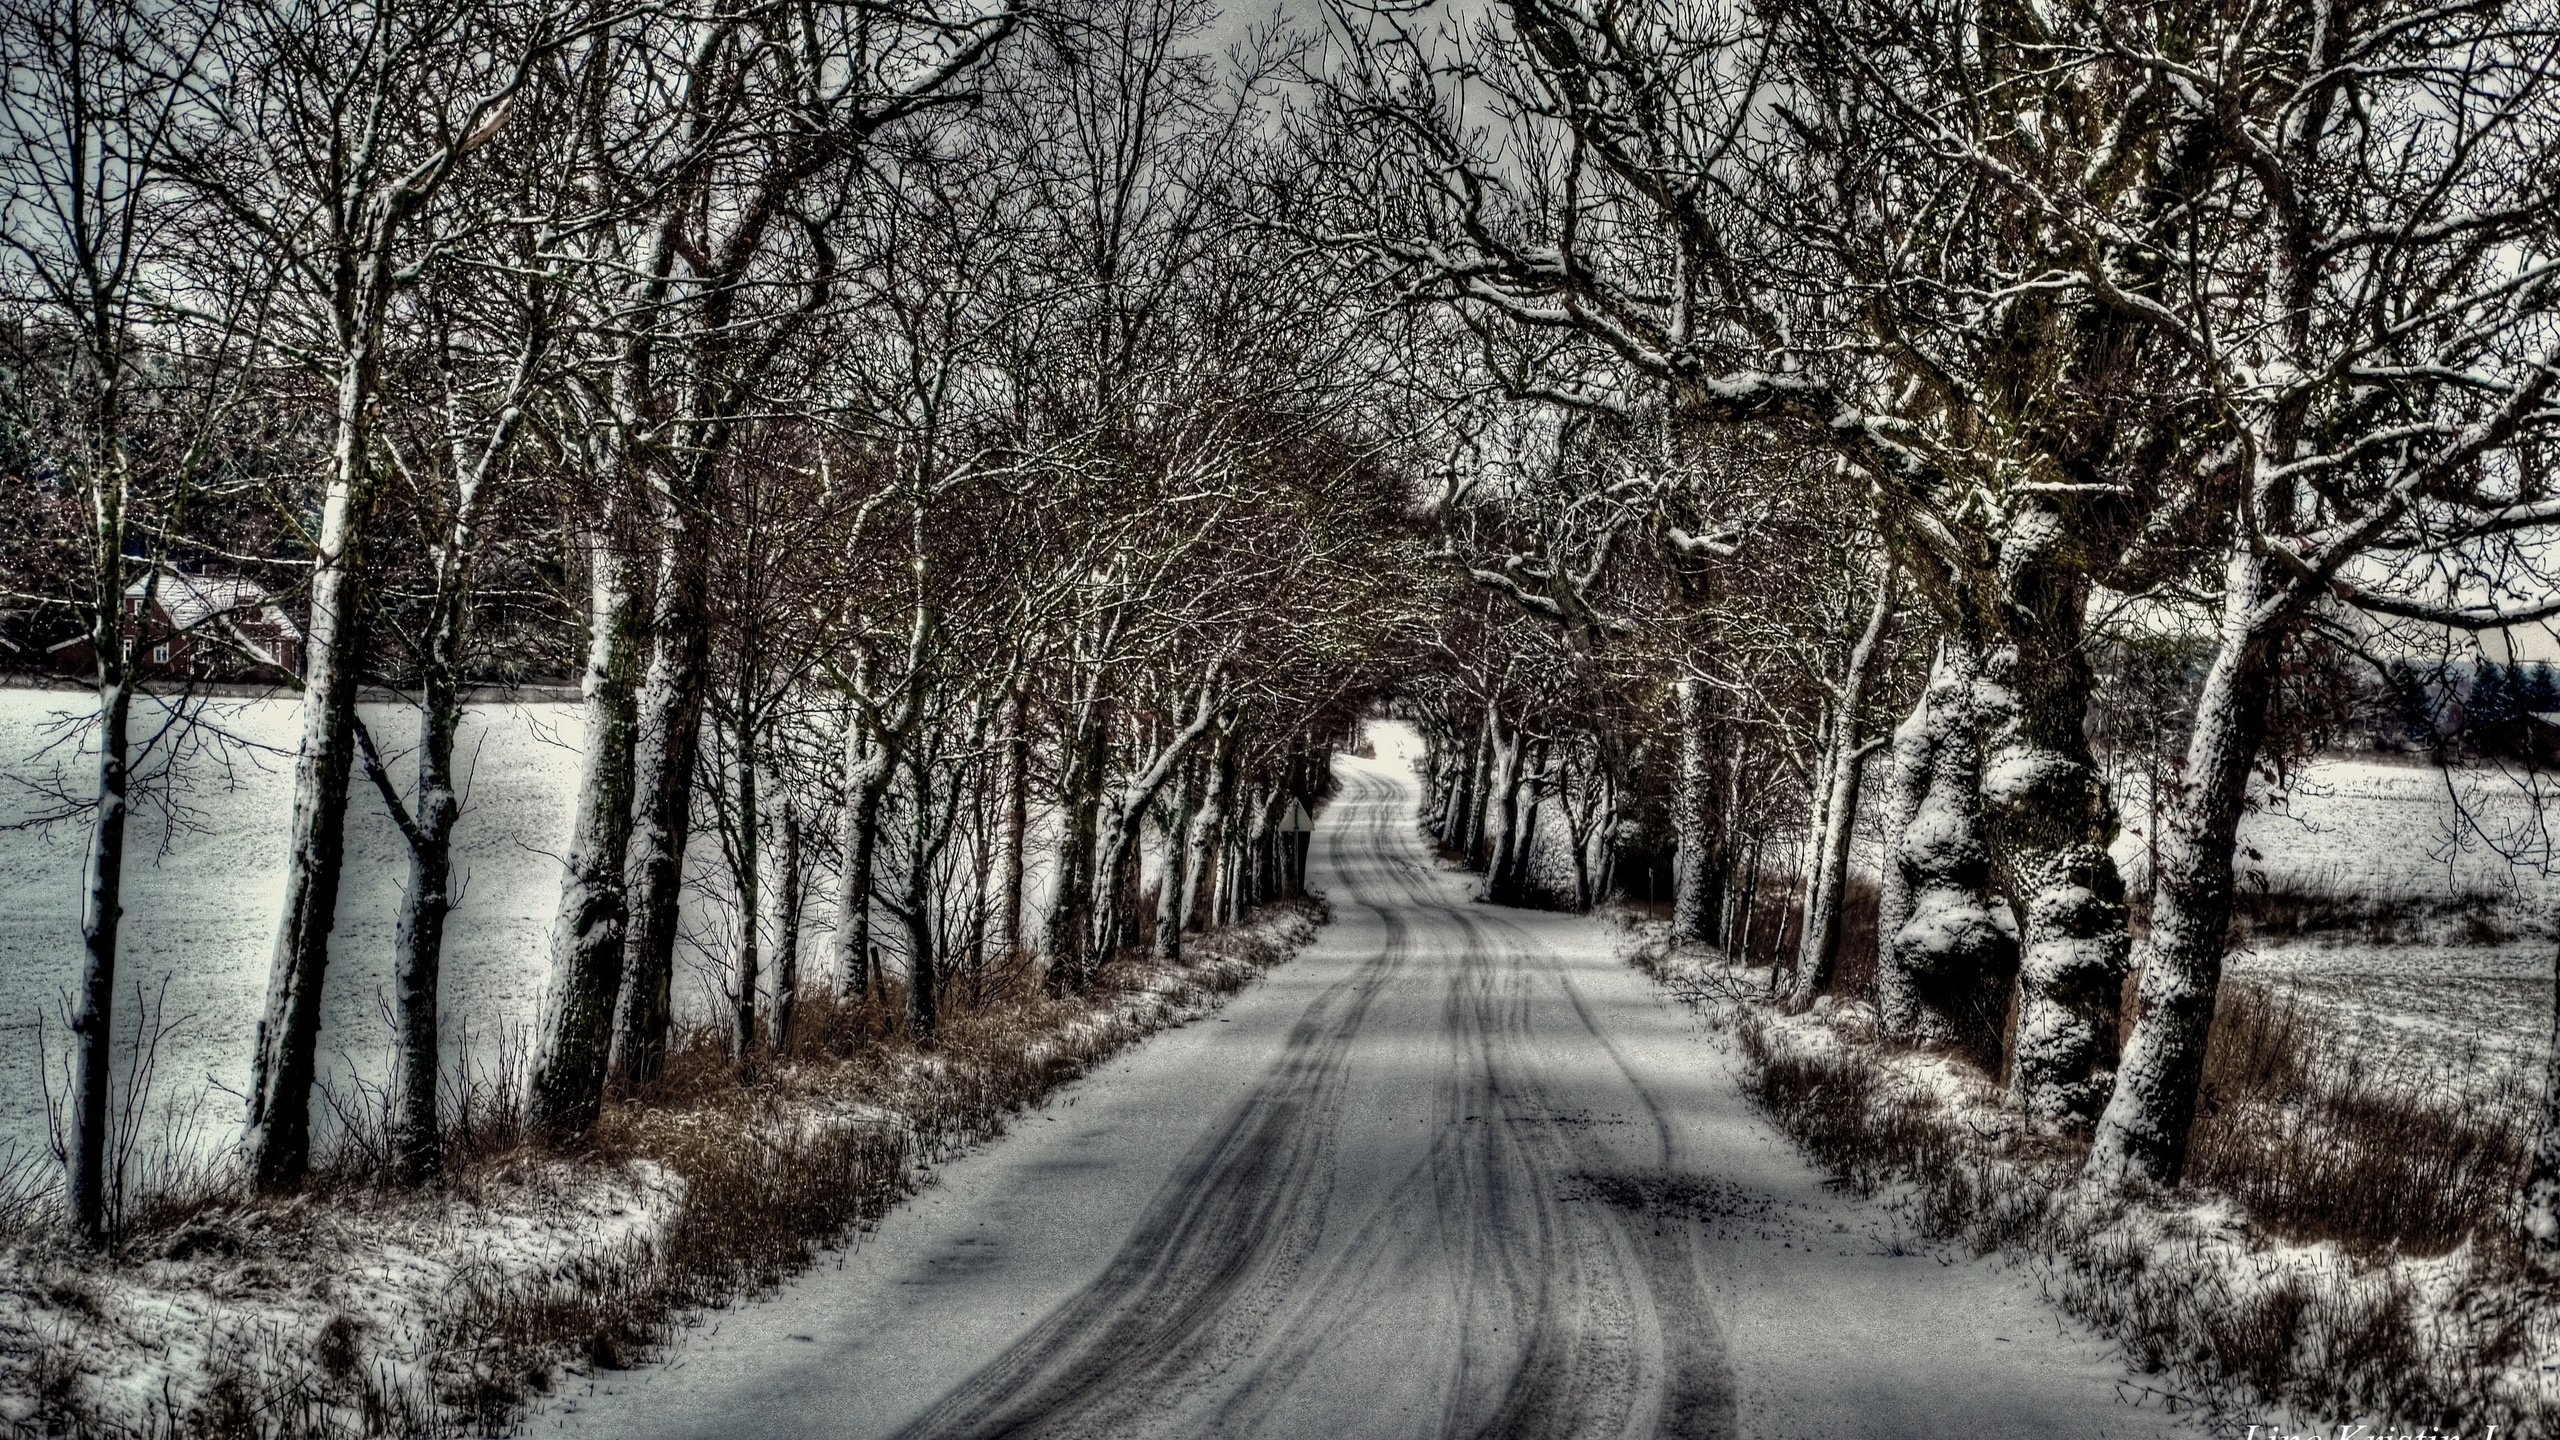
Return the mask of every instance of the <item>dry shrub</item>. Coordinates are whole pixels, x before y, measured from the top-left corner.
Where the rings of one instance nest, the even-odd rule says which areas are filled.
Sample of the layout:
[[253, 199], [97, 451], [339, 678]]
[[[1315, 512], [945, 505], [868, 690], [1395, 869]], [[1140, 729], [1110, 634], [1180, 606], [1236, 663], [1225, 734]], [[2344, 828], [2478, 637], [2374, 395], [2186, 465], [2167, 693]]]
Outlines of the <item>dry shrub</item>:
[[[1841, 900], [1841, 927], [1833, 974], [1823, 993], [1859, 1001], [1874, 999], [1878, 953], [1879, 886], [1872, 878], [1853, 874], [1846, 879]], [[1749, 926], [1737, 923], [1738, 963], [1756, 967], [1783, 967], [1792, 972], [1802, 936], [1803, 906], [1801, 897], [1775, 875], [1769, 875], [1754, 895]]]
[[2337, 1047], [2334, 1032], [2297, 998], [2247, 984], [2225, 984], [2219, 999], [2191, 1143], [2189, 1183], [2236, 1199], [2259, 1225], [2289, 1241], [2334, 1241], [2358, 1255], [2439, 1256], [2472, 1239], [2493, 1246], [2504, 1243], [2509, 1203], [2523, 1181], [2539, 1099], [2510, 1067], [2485, 1067], [2492, 1079], [2462, 1087], [2438, 1071], [2376, 1058], [2361, 1049]]

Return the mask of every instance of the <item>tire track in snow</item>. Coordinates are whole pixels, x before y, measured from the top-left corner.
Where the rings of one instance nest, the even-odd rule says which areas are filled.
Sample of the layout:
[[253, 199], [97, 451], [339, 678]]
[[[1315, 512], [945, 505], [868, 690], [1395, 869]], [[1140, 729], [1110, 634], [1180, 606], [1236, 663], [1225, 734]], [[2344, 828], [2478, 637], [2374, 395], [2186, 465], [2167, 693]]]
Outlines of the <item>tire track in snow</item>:
[[[1325, 1112], [1337, 1103], [1351, 1044], [1383, 983], [1406, 959], [1405, 921], [1393, 908], [1369, 905], [1387, 933], [1381, 952], [1324, 991], [1299, 1019], [1266, 1079], [1187, 1157], [1097, 1281], [903, 1430], [901, 1438], [1126, 1435], [1202, 1377], [1185, 1373], [1190, 1363], [1206, 1360], [1224, 1320], [1243, 1293], [1285, 1289], [1320, 1228], [1333, 1131]], [[1365, 778], [1354, 798], [1392, 804], [1393, 787]], [[1360, 836], [1373, 862], [1386, 856], [1385, 836], [1374, 822]]]
[[[1337, 907], [1356, 902], [1381, 927], [1382, 947], [1308, 1005], [1266, 1076], [1186, 1158], [1097, 1279], [900, 1432], [903, 1437], [1074, 1437], [1288, 1433], [1286, 1395], [1325, 1382], [1327, 1362], [1366, 1316], [1422, 1285], [1444, 1286], [1459, 1329], [1438, 1388], [1442, 1440], [1710, 1437], [1732, 1433], [1731, 1374], [1707, 1304], [1696, 1223], [1567, 1194], [1584, 1177], [1666, 1173], [1677, 1159], [1664, 1118], [1534, 934], [1453, 903], [1411, 832], [1410, 789], [1366, 773], [1353, 775], [1340, 810], [1361, 823], [1327, 827]], [[1361, 1029], [1382, 993], [1440, 980], [1438, 1005], [1408, 989], [1395, 997], [1436, 1018], [1436, 1033], [1370, 1043], [1443, 1050], [1429, 1142], [1374, 1195], [1336, 1197], [1336, 1158]], [[1558, 1111], [1550, 1065], [1588, 1073], [1593, 1045], [1606, 1050], [1611, 1104], [1626, 1098], [1649, 1119], [1647, 1153], [1631, 1156], [1606, 1143], [1590, 1114]], [[1561, 1012], [1579, 1022], [1567, 1033], [1548, 1023]]]

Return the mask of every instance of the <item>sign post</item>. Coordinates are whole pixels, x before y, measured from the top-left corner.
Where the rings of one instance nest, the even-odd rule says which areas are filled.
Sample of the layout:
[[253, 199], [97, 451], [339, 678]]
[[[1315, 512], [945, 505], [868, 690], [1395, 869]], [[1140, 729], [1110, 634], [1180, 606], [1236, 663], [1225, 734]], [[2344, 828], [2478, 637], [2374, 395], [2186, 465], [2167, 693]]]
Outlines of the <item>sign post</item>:
[[1286, 864], [1290, 894], [1304, 894], [1307, 864], [1314, 822], [1301, 800], [1293, 796], [1287, 812], [1277, 828], [1284, 839], [1284, 860]]

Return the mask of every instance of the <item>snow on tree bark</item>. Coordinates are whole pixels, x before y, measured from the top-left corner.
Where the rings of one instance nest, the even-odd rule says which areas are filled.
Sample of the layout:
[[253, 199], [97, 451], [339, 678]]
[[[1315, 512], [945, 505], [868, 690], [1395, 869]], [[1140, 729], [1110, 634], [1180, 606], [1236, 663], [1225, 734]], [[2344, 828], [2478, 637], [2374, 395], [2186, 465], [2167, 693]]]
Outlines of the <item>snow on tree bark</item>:
[[2095, 1123], [2112, 1086], [2130, 944], [2123, 884], [2107, 848], [2115, 833], [2115, 815], [2084, 733], [2093, 680], [2084, 647], [2085, 574], [2064, 556], [2069, 547], [2061, 517], [2046, 508], [2031, 508], [2013, 518], [2003, 551], [1998, 624], [1974, 691], [1983, 726], [1982, 813], [1996, 888], [2006, 899], [2022, 933], [2011, 1089], [2030, 1114], [2068, 1129], [2085, 1130]]
[[1674, 797], [1677, 848], [1674, 859], [1674, 904], [1670, 932], [1676, 943], [1721, 944], [1725, 878], [1720, 858], [1723, 845], [1717, 725], [1705, 682], [1688, 678], [1677, 683], [1681, 745]]
[[1963, 646], [1944, 644], [1925, 693], [1897, 735], [1899, 809], [1908, 808], [1896, 850], [1901, 892], [1908, 897], [1900, 923], [1881, 942], [1878, 986], [1881, 1029], [1889, 1037], [1916, 1045], [1955, 1045], [1996, 1067], [2009, 987], [2016, 968], [2014, 930], [1988, 890], [1990, 864], [1981, 821], [1973, 666]]
[[2132, 1032], [2086, 1162], [2093, 1179], [2174, 1184], [2181, 1178], [2218, 992], [2234, 895], [2232, 859], [2251, 772], [2262, 741], [2284, 636], [2269, 606], [2267, 560], [2243, 548], [2226, 564], [2223, 634], [2198, 696], [2183, 770], [2161, 813], [2154, 905]]
[[70, 1024], [76, 1055], [72, 1083], [67, 1201], [76, 1227], [92, 1244], [105, 1239], [108, 1220], [108, 1109], [112, 1078], [113, 1003], [120, 933], [122, 873], [130, 802], [130, 713], [133, 685], [115, 641], [115, 611], [123, 593], [120, 523], [100, 528], [116, 541], [101, 544], [101, 595], [91, 629], [99, 670], [97, 697], [99, 716], [96, 801], [84, 871], [81, 922], [83, 973]]
[[[257, 1030], [244, 1145], [258, 1188], [272, 1191], [296, 1187], [308, 1171], [311, 1142], [311, 1092], [316, 1080], [322, 995], [343, 866], [346, 800], [355, 760], [356, 659], [364, 647], [367, 561], [365, 546], [375, 491], [370, 430], [380, 326], [377, 304], [372, 329], [355, 343], [341, 368], [336, 447], [309, 588], [310, 613], [304, 641], [305, 691], [288, 838], [285, 892], [265, 1005]], [[376, 282], [387, 293], [387, 273]]]
[[539, 1027], [540, 1047], [529, 1090], [528, 1116], [537, 1130], [558, 1140], [584, 1135], [595, 1119], [606, 1080], [615, 1006], [620, 996], [627, 914], [623, 874], [631, 823], [636, 680], [640, 647], [638, 601], [631, 588], [628, 562], [614, 543], [608, 521], [589, 532], [590, 636], [583, 687], [585, 740], [558, 910], [550, 937], [550, 971]]
[[869, 996], [874, 976], [871, 937], [873, 906], [872, 892], [882, 805], [891, 776], [894, 757], [867, 729], [858, 714], [848, 721], [846, 801], [842, 827], [837, 920], [834, 943], [839, 994], [850, 1000]]
[[1051, 989], [1060, 993], [1082, 993], [1089, 980], [1088, 928], [1094, 909], [1096, 847], [1099, 837], [1103, 779], [1109, 751], [1109, 701], [1097, 695], [1088, 699], [1069, 738], [1066, 771], [1062, 783], [1064, 818], [1056, 855], [1054, 896], [1046, 919], [1044, 941]]
[[806, 888], [806, 834], [798, 804], [786, 793], [783, 803], [781, 872], [779, 879], [775, 925], [775, 960], [772, 985], [774, 997], [772, 1043], [777, 1053], [786, 1053], [794, 1037], [800, 966], [802, 917]]
[[1819, 805], [1809, 819], [1813, 853], [1803, 899], [1803, 924], [1789, 1003], [1799, 1008], [1809, 1005], [1829, 982], [1838, 958], [1842, 903], [1868, 748], [1862, 726], [1867, 689], [1896, 601], [1896, 567], [1888, 560], [1866, 628], [1853, 646], [1843, 669], [1825, 763]]
[[654, 1082], [664, 1066], [673, 1014], [672, 985], [703, 703], [707, 686], [709, 549], [690, 529], [696, 505], [660, 521], [661, 559], [656, 601], [650, 623], [650, 659], [638, 699], [634, 754], [635, 809], [626, 869], [629, 911], [621, 1021], [616, 1060], [621, 1086], [633, 1092]]

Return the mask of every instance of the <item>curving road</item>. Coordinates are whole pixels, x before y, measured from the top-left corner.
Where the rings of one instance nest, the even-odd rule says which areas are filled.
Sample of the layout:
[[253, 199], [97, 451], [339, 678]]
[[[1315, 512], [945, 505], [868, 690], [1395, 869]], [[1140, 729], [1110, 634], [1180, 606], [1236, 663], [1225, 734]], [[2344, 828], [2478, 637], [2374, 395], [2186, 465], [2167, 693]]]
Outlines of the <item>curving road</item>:
[[2187, 1434], [2131, 1395], [2103, 1349], [2060, 1326], [2017, 1278], [1905, 1244], [1886, 1211], [1833, 1196], [1748, 1107], [1723, 1050], [1620, 960], [1603, 923], [1473, 905], [1464, 879], [1434, 867], [1416, 834], [1411, 770], [1394, 759], [1340, 762], [1346, 787], [1322, 820], [1311, 871], [1337, 915], [1316, 946], [1206, 1022], [1159, 1038], [1082, 1083], [987, 1152], [958, 1162], [852, 1255], [716, 1322], [665, 1366], [612, 1378], [535, 1424], [617, 1437], [1357, 1437], [2081, 1436]]

